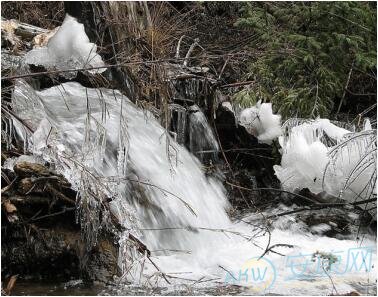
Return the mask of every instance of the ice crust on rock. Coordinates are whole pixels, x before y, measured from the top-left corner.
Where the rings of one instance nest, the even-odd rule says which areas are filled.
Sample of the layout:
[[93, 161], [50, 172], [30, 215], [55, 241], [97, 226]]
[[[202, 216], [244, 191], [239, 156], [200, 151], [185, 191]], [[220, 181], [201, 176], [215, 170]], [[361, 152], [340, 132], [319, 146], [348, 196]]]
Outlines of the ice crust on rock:
[[[105, 65], [101, 57], [97, 53], [97, 46], [93, 43], [91, 43], [84, 29], [84, 25], [79, 23], [75, 18], [67, 14], [61, 26], [53, 36], [49, 40], [46, 47], [42, 47], [31, 50], [25, 56], [24, 61], [26, 64], [30, 64], [43, 66], [49, 69], [54, 69], [61, 70], [75, 68], [81, 68], [100, 67]], [[88, 70], [93, 74], [105, 71], [105, 67], [101, 69]]]

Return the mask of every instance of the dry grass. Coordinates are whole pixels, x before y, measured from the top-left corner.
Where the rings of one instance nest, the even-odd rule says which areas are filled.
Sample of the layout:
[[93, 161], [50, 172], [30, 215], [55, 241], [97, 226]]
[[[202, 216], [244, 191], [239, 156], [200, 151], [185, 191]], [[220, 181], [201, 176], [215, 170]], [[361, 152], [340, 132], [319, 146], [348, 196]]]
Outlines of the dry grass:
[[1, 16], [10, 19], [15, 19], [19, 21], [43, 28], [52, 29], [55, 27], [60, 25], [63, 20], [65, 15], [63, 2], [41, 1], [2, 1], [1, 6]]
[[[186, 14], [181, 14], [176, 11], [168, 4], [163, 2], [148, 3], [130, 2], [114, 2], [110, 3], [103, 3], [106, 24], [109, 24], [112, 30], [116, 34], [115, 38], [116, 56], [117, 62], [122, 63], [132, 60], [138, 61], [164, 59], [174, 57], [175, 49], [178, 41], [181, 36], [187, 34], [190, 29], [186, 26], [185, 22]], [[156, 65], [139, 65], [131, 68], [132, 73], [137, 77], [141, 88], [141, 98], [147, 98], [154, 103], [157, 108], [161, 100], [169, 95], [164, 87], [164, 81], [165, 75], [163, 67]]]

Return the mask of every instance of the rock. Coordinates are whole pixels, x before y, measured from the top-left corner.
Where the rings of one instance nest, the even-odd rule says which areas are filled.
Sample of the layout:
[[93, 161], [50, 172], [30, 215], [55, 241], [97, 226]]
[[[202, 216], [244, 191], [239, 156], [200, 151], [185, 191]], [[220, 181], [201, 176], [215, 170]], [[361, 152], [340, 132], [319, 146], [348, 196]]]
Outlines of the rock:
[[2, 212], [3, 212], [1, 229], [2, 235], [1, 247], [2, 253], [2, 276], [19, 274], [23, 276], [28, 276], [50, 280], [61, 278], [69, 279], [82, 277], [86, 283], [98, 283], [107, 284], [112, 281], [114, 275], [119, 275], [117, 260], [118, 256], [118, 248], [115, 231], [104, 229], [97, 234], [98, 243], [91, 247], [87, 247], [83, 239], [82, 229], [75, 215], [76, 207], [75, 202], [77, 194], [74, 190], [69, 188], [70, 184], [65, 178], [41, 164], [22, 161], [13, 165], [17, 177], [12, 184], [2, 201]]
[[31, 178], [23, 178], [18, 184], [18, 185], [17, 189], [20, 194], [24, 195], [28, 193], [33, 187], [34, 184], [33, 183]]
[[16, 174], [21, 177], [40, 176], [44, 176], [46, 177], [52, 175], [50, 170], [43, 165], [40, 164], [23, 161], [15, 164], [13, 169]]

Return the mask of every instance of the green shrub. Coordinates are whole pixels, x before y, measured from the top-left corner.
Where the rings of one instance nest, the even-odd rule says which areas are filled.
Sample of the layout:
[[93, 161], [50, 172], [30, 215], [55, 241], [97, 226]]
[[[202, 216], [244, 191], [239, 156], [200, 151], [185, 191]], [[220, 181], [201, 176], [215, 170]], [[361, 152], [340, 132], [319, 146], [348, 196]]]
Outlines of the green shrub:
[[[235, 95], [235, 99], [243, 106], [249, 106], [260, 100], [273, 102], [274, 109], [286, 117], [305, 117], [328, 116], [334, 108], [335, 103], [345, 96], [344, 91], [350, 72], [352, 76], [362, 73], [370, 71], [376, 73], [376, 8], [375, 3], [356, 2], [246, 2], [241, 13], [243, 17], [238, 20], [235, 25], [253, 30], [259, 37], [258, 41], [250, 45], [252, 51], [256, 52], [256, 58], [250, 61], [248, 77], [246, 79], [256, 81], [248, 88]], [[362, 89], [366, 89], [363, 80], [359, 80]]]

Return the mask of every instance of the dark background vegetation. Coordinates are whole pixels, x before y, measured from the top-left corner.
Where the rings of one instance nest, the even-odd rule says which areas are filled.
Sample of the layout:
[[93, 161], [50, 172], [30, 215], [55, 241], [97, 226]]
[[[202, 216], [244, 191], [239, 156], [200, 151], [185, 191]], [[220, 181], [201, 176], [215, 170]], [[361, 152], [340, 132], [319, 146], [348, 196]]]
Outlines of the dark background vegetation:
[[[199, 38], [202, 50], [196, 49], [197, 61], [192, 61], [193, 64], [209, 67], [211, 73], [220, 78], [221, 84], [228, 84], [240, 81], [251, 81], [248, 85], [228, 90], [231, 96], [244, 106], [248, 106], [260, 100], [273, 103], [275, 109], [286, 118], [294, 116], [299, 117], [338, 117], [351, 120], [376, 102], [376, 2], [195, 2], [171, 2], [164, 3], [149, 2], [148, 6], [151, 17], [151, 25], [148, 30], [136, 30], [127, 19], [122, 25], [104, 13], [106, 4], [94, 3], [90, 6], [72, 2], [2, 2], [2, 16], [8, 19], [12, 18], [44, 28], [52, 28], [60, 24], [64, 18], [65, 8], [79, 18], [88, 18], [87, 23], [91, 22], [91, 16], [96, 15], [96, 8], [108, 27], [117, 26], [127, 33], [128, 53], [123, 50], [118, 53], [118, 60], [127, 60], [131, 57], [148, 60], [153, 59], [170, 58], [174, 56], [178, 40], [183, 34], [190, 38], [183, 40], [181, 52], [185, 52], [191, 44], [190, 39]], [[137, 77], [142, 79], [141, 86], [142, 95], [147, 101], [156, 96], [158, 85], [153, 85], [153, 79], [158, 79], [157, 70], [150, 67], [145, 69], [131, 70]], [[127, 9], [127, 4], [119, 5], [119, 10]], [[104, 53], [109, 52], [109, 47], [101, 48]], [[143, 9], [139, 7], [138, 14], [143, 15]], [[373, 108], [370, 117], [376, 112]]]

